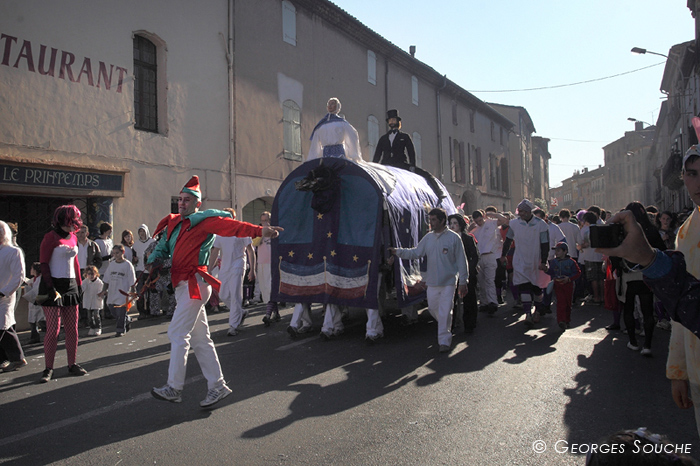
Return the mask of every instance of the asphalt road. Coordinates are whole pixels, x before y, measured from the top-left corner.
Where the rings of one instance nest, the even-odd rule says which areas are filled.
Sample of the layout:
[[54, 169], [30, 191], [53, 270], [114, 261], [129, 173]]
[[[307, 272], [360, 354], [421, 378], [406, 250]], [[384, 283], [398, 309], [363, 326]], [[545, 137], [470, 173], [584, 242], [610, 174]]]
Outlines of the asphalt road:
[[[113, 320], [101, 337], [80, 336], [79, 361], [90, 373], [84, 377], [68, 376], [62, 344], [56, 358], [55, 380], [47, 384], [37, 384], [44, 366], [41, 345], [25, 347], [29, 366], [13, 373], [0, 373], [0, 463], [23, 465], [55, 464], [62, 465], [230, 464], [237, 465], [583, 465], [586, 457], [569, 449], [583, 450], [614, 431], [644, 426], [669, 436], [675, 445], [687, 445], [695, 459], [700, 457], [700, 444], [692, 410], [681, 411], [670, 398], [670, 385], [664, 374], [669, 332], [656, 329], [652, 359], [626, 349], [627, 337], [604, 329], [611, 321], [610, 311], [588, 305], [574, 310], [572, 328], [562, 334], [551, 314], [535, 329], [526, 331], [517, 310], [502, 306], [493, 318], [481, 313], [475, 334], [455, 336], [455, 349], [449, 354], [438, 354], [435, 323], [426, 317], [412, 327], [401, 327], [394, 317], [385, 322], [386, 338], [374, 345], [365, 344], [363, 313], [353, 312], [346, 333], [337, 340], [324, 343], [316, 334], [293, 342], [285, 331], [292, 308], [282, 310], [283, 321], [265, 329], [262, 324], [263, 306], [254, 307], [239, 336], [227, 337], [227, 314], [210, 315], [212, 332], [227, 381], [234, 393], [209, 411], [198, 406], [206, 394], [206, 383], [192, 354], [181, 405], [152, 399], [149, 390], [166, 382], [169, 351], [166, 319], [151, 319], [135, 323], [125, 338], [114, 338]], [[532, 448], [536, 441], [544, 442], [545, 452], [538, 453]], [[320, 326], [320, 312], [313, 313]]]

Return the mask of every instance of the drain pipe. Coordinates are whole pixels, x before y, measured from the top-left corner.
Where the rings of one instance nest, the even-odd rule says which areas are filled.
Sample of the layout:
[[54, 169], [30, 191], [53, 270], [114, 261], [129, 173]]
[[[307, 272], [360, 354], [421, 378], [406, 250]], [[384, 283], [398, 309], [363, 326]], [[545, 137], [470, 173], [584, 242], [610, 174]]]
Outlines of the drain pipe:
[[226, 55], [228, 67], [228, 87], [229, 109], [229, 195], [232, 209], [236, 210], [238, 206], [237, 197], [235, 186], [236, 168], [236, 144], [235, 97], [236, 99], [234, 58], [235, 52], [234, 44], [235, 38], [235, 20], [234, 16], [235, 4], [235, 0], [228, 0], [228, 35], [226, 43]]
[[445, 74], [443, 77], [443, 83], [442, 87], [436, 89], [437, 120], [437, 138], [438, 148], [439, 176], [440, 181], [444, 181], [443, 164], [441, 133], [441, 112], [440, 97], [441, 91], [445, 89], [447, 84], [447, 79]]

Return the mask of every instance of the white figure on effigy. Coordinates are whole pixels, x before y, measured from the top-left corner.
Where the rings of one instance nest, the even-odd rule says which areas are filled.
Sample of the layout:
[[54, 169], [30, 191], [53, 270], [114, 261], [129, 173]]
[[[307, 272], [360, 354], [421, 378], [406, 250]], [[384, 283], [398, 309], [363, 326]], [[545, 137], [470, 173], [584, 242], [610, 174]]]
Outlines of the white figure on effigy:
[[340, 100], [332, 96], [327, 103], [327, 109], [328, 113], [321, 119], [312, 132], [310, 148], [306, 161], [312, 160], [323, 157], [345, 158], [355, 162], [361, 162], [362, 158], [358, 133], [356, 129], [341, 116], [339, 114], [341, 107]]

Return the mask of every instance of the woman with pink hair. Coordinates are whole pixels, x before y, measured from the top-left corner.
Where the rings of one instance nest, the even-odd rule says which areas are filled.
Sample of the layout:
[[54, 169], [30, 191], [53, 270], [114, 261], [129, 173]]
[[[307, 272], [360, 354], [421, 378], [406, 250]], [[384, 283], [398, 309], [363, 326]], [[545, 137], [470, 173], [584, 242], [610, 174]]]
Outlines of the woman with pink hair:
[[44, 236], [40, 248], [40, 264], [42, 275], [39, 296], [45, 299], [41, 303], [45, 315], [47, 327], [44, 343], [45, 367], [40, 382], [45, 383], [52, 379], [58, 337], [62, 320], [65, 331], [65, 345], [67, 356], [69, 374], [78, 376], [87, 375], [86, 371], [76, 363], [78, 340], [78, 307], [82, 299], [81, 275], [77, 256], [78, 252], [76, 232], [82, 224], [80, 211], [73, 205], [65, 205], [57, 208], [54, 213], [51, 230]]

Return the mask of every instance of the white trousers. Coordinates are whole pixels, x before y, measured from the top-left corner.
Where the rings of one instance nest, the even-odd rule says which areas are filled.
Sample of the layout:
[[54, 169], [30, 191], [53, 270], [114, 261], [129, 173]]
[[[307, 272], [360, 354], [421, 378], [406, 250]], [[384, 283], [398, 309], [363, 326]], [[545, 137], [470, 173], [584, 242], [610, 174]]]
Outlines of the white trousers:
[[219, 279], [221, 282], [221, 287], [219, 293], [220, 300], [227, 304], [230, 310], [229, 319], [229, 326], [233, 328], [238, 328], [241, 322], [243, 314], [243, 286], [245, 269], [237, 268], [225, 273], [219, 273]]
[[438, 326], [438, 345], [444, 345], [451, 346], [452, 338], [451, 328], [452, 320], [452, 313], [456, 280], [454, 284], [447, 286], [428, 286], [427, 291], [427, 296], [429, 312], [437, 322]]
[[290, 323], [290, 326], [297, 329], [304, 327], [311, 327], [312, 323], [310, 311], [310, 304], [306, 304], [297, 303], [295, 305]]
[[498, 304], [495, 284], [495, 278], [497, 266], [496, 259], [498, 254], [490, 253], [481, 256], [478, 267], [479, 267], [478, 282], [480, 290], [480, 305]]
[[342, 312], [339, 305], [334, 304], [327, 304], [325, 310], [324, 320], [321, 331], [326, 334], [331, 335], [336, 335], [342, 333], [344, 330], [344, 325], [342, 321]]
[[366, 309], [367, 315], [366, 336], [371, 337], [375, 337], [379, 335], [383, 335], [384, 330], [382, 321], [380, 317], [380, 312], [376, 309]]
[[271, 266], [268, 262], [268, 264], [257, 264], [257, 270], [256, 283], [259, 287], [260, 293], [262, 297], [262, 302], [266, 303], [270, 302], [271, 290]]
[[208, 301], [211, 294], [211, 287], [199, 277], [197, 277], [202, 300], [190, 299], [187, 281], [180, 282], [175, 289], [175, 294], [177, 305], [167, 333], [171, 343], [171, 349], [168, 379], [168, 385], [179, 390], [183, 389], [185, 381], [187, 360], [189, 348], [192, 347], [209, 389], [218, 388], [224, 383], [224, 379], [215, 346], [211, 338], [204, 304]]

